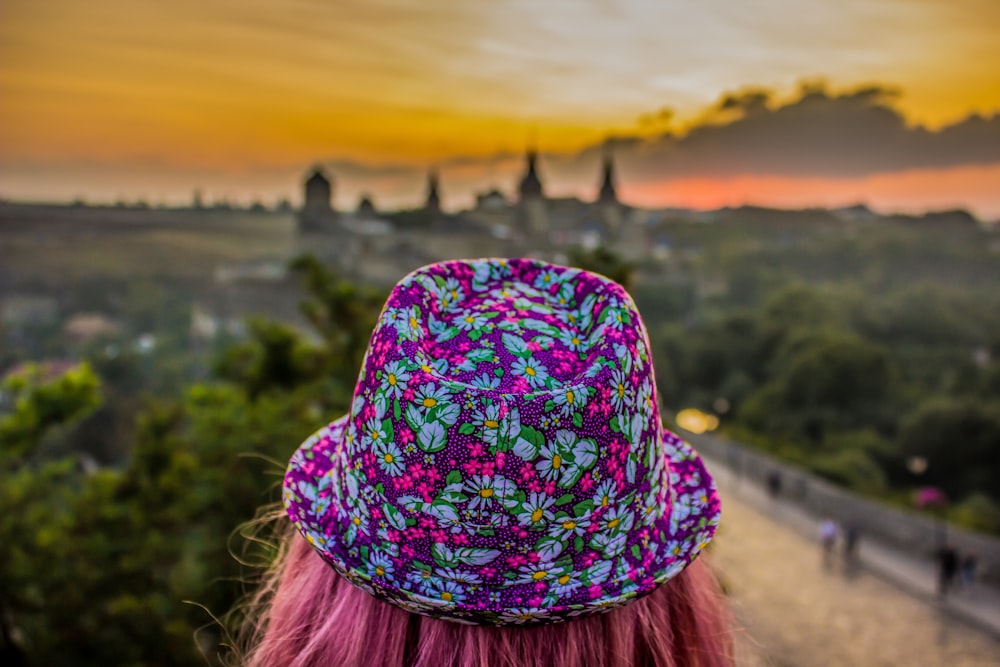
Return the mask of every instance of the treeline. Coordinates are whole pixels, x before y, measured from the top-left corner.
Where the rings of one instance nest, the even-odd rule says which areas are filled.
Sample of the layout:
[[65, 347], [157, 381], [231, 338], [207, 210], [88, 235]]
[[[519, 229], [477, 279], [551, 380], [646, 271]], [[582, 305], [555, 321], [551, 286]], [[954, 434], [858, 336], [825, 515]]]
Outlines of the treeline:
[[658, 383], [664, 403], [673, 408], [696, 407], [719, 414], [724, 429], [732, 436], [800, 464], [841, 485], [911, 507], [917, 488], [934, 487], [943, 491], [948, 502], [936, 509], [967, 527], [1000, 533], [1000, 290], [1000, 260], [995, 237], [975, 227], [943, 229], [898, 225], [863, 228], [851, 234], [805, 235], [788, 242], [786, 233], [749, 242], [734, 234], [706, 245], [669, 284], [639, 286], [635, 291], [641, 309], [651, 326]]
[[211, 379], [191, 385], [178, 399], [147, 399], [137, 416], [131, 451], [114, 467], [96, 467], [81, 454], [83, 430], [94, 437], [92, 419], [114, 395], [89, 363], [51, 379], [41, 367], [10, 377], [3, 388], [10, 408], [0, 418], [0, 553], [0, 664], [52, 667], [90, 665], [189, 666], [233, 662], [230, 631], [240, 623], [237, 603], [252, 584], [247, 578], [260, 570], [241, 566], [241, 560], [266, 564], [271, 555], [267, 543], [244, 540], [236, 530], [264, 506], [276, 502], [283, 469], [292, 450], [325, 419], [347, 410], [362, 355], [384, 297], [343, 281], [309, 259], [296, 265], [310, 296], [302, 306], [317, 335], [308, 341], [299, 333], [274, 322], [253, 321], [247, 341], [229, 347], [217, 362]]

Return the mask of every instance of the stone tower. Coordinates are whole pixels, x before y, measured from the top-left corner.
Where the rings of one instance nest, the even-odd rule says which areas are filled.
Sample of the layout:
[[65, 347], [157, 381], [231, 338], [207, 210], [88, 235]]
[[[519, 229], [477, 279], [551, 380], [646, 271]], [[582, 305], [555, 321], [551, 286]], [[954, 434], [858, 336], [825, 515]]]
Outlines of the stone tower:
[[436, 170], [431, 170], [428, 176], [427, 197], [426, 195], [425, 210], [433, 214], [440, 214], [441, 204], [439, 190], [439, 178]]
[[529, 254], [543, 255], [549, 251], [550, 237], [548, 214], [543, 185], [538, 174], [537, 165], [537, 152], [531, 148], [526, 154], [526, 171], [519, 184], [518, 225], [524, 248]]
[[300, 213], [300, 230], [305, 231], [322, 231], [330, 229], [336, 223], [336, 213], [332, 206], [332, 181], [318, 165], [304, 182], [304, 203]]

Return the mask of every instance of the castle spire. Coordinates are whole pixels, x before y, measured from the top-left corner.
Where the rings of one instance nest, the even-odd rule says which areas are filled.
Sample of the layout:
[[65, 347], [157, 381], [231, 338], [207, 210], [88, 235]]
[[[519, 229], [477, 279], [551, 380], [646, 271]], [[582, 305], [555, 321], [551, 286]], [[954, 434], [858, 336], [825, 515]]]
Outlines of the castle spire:
[[543, 187], [537, 172], [537, 153], [533, 146], [528, 150], [526, 155], [527, 169], [525, 175], [522, 179], [519, 187], [520, 201], [523, 202], [530, 199], [540, 199], [544, 197]]
[[599, 203], [605, 203], [616, 204], [618, 200], [614, 183], [615, 178], [614, 173], [613, 156], [610, 148], [606, 148], [604, 152], [603, 163], [603, 179], [600, 187], [598, 199]]
[[436, 213], [440, 212], [439, 177], [436, 169], [431, 169], [428, 176], [428, 181], [427, 194], [425, 206], [426, 210]]

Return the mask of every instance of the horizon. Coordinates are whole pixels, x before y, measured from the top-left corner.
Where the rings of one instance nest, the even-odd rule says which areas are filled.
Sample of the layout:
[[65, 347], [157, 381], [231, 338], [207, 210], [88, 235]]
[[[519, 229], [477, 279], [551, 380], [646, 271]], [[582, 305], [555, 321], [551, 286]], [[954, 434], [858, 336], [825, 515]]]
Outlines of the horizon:
[[241, 3], [178, 1], [169, 7], [109, 0], [83, 7], [61, 0], [46, 5], [12, 0], [0, 25], [0, 196], [14, 200], [140, 200], [180, 204], [200, 189], [208, 200], [298, 202], [303, 174], [319, 163], [334, 177], [337, 208], [350, 209], [366, 194], [384, 209], [420, 203], [429, 168], [439, 169], [446, 209], [466, 208], [486, 188], [512, 192], [528, 145], [539, 148], [541, 176], [550, 195], [590, 198], [598, 185], [598, 160], [606, 144], [614, 145], [621, 198], [637, 206], [707, 209], [738, 205], [839, 207], [862, 202], [877, 210], [921, 211], [963, 208], [984, 219], [1000, 218], [1000, 81], [990, 64], [1000, 61], [1000, 6], [987, 0], [933, 1], [904, 5], [892, 0], [849, 0], [835, 9], [815, 0], [788, 11], [787, 0], [762, 0], [753, 11], [713, 2], [698, 6], [637, 0], [538, 5], [512, 0], [473, 7], [443, 0], [418, 3], [348, 0], [335, 7], [309, 0], [289, 4], [263, 0]]

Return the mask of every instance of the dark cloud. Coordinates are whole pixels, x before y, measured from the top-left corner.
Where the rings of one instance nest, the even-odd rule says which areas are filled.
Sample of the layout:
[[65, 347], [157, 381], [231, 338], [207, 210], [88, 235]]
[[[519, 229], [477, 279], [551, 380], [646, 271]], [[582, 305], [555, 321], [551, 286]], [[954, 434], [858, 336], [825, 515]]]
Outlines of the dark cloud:
[[[664, 132], [651, 139], [647, 136], [611, 136], [574, 154], [542, 154], [540, 167], [549, 193], [590, 195], [599, 184], [601, 157], [609, 148], [614, 152], [620, 183], [631, 183], [690, 178], [724, 178], [744, 176], [855, 178], [914, 169], [941, 168], [970, 165], [1000, 164], [1000, 116], [971, 116], [936, 131], [908, 123], [893, 104], [900, 91], [884, 85], [861, 86], [845, 92], [832, 92], [821, 82], [803, 84], [798, 95], [793, 101], [775, 102], [774, 92], [758, 87], [725, 94], [707, 108], [685, 132]], [[489, 157], [454, 157], [435, 165], [442, 171], [444, 189], [465, 194], [496, 185], [512, 193], [523, 165], [521, 155], [505, 153]], [[393, 197], [419, 199], [426, 182], [426, 169], [391, 164], [374, 166], [334, 160], [327, 162], [346, 189], [363, 188], [365, 183]], [[668, 107], [641, 118], [640, 126], [647, 134], [651, 126], [666, 126], [674, 116]]]
[[[749, 174], [818, 177], [855, 177], [912, 169], [1000, 163], [1000, 114], [989, 117], [973, 116], [934, 132], [922, 126], [910, 126], [891, 103], [898, 93], [893, 89], [875, 84], [835, 95], [819, 84], [805, 85], [796, 100], [778, 106], [772, 103], [773, 96], [768, 90], [754, 89], [724, 95], [691, 129], [681, 135], [668, 133], [618, 152], [621, 163], [638, 178], [725, 177]], [[577, 161], [591, 162], [595, 146], [575, 157]]]

